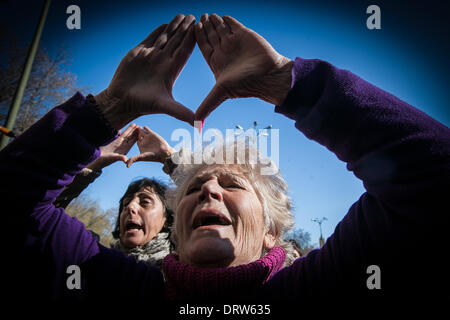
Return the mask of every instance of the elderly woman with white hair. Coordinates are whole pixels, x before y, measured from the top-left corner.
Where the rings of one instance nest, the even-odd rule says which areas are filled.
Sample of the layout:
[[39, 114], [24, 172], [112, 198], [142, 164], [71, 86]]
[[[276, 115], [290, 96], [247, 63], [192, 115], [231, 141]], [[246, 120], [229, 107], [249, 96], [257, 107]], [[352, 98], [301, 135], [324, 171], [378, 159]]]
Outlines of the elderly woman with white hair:
[[[19, 226], [12, 245], [21, 249], [21, 255], [8, 264], [15, 280], [7, 292], [23, 296], [23, 287], [31, 300], [46, 295], [59, 298], [73, 295], [66, 285], [68, 265], [79, 265], [82, 278], [81, 293], [84, 298], [124, 297], [126, 302], [140, 299], [155, 307], [163, 297], [173, 300], [209, 300], [225, 303], [231, 298], [256, 299], [260, 302], [277, 299], [309, 299], [366, 298], [419, 297], [424, 301], [423, 292], [436, 299], [449, 282], [447, 262], [436, 264], [424, 256], [418, 257], [416, 253], [426, 249], [434, 261], [442, 256], [446, 242], [440, 238], [430, 247], [422, 239], [443, 235], [450, 219], [441, 209], [445, 203], [444, 190], [448, 190], [450, 145], [448, 128], [402, 101], [346, 71], [319, 60], [288, 59], [275, 51], [266, 40], [231, 17], [205, 16], [194, 28], [194, 17], [178, 15], [169, 25], [162, 25], [124, 58], [107, 89], [95, 97], [77, 94], [66, 103], [57, 107], [0, 153], [2, 193], [15, 208], [7, 213], [5, 226]], [[172, 175], [177, 186], [173, 191], [172, 206], [176, 213], [175, 229], [176, 253], [168, 255], [163, 261], [163, 274], [158, 270], [98, 244], [79, 222], [52, 206], [52, 201], [78, 171], [98, 156], [98, 148], [114, 137], [116, 131], [143, 114], [165, 113], [190, 123], [203, 120], [227, 98], [257, 97], [277, 106], [274, 110], [296, 120], [296, 127], [308, 137], [327, 147], [363, 182], [367, 191], [353, 205], [322, 248], [313, 251], [287, 267], [282, 235], [293, 224], [286, 184], [279, 174], [268, 176], [259, 174], [259, 164], [191, 165], [182, 162], [177, 166], [170, 152], [158, 155], [158, 159]], [[215, 85], [195, 114], [173, 99], [171, 89], [194, 47], [197, 42], [216, 79]], [[17, 268], [35, 262], [32, 270]], [[367, 271], [382, 273], [373, 277]]]

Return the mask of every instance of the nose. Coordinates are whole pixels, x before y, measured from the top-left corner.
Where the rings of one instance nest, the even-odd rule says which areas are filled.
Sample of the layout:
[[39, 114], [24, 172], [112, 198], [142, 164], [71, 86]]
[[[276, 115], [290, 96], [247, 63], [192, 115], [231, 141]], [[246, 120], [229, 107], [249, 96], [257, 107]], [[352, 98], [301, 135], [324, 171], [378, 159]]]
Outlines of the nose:
[[126, 207], [128, 212], [130, 215], [139, 213], [138, 212], [138, 197], [134, 198], [128, 203], [127, 207]]
[[219, 201], [223, 201], [223, 196], [222, 192], [223, 190], [218, 183], [217, 180], [209, 180], [202, 184], [201, 191], [199, 194], [199, 202], [207, 201], [213, 199]]

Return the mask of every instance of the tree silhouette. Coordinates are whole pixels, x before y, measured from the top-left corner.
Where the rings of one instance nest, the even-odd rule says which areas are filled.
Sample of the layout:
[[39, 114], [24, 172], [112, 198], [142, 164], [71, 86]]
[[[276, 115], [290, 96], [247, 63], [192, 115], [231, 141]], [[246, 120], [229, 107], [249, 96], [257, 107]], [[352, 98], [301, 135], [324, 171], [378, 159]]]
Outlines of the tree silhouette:
[[[17, 135], [21, 134], [48, 111], [52, 107], [62, 103], [77, 91], [81, 91], [76, 85], [76, 76], [72, 73], [66, 70], [71, 61], [68, 53], [66, 49], [61, 46], [55, 55], [51, 56], [40, 46], [37, 52], [16, 120], [13, 131]], [[28, 48], [20, 45], [13, 34], [6, 34], [3, 32], [0, 36], [0, 117], [0, 124], [4, 124], [24, 66], [24, 61], [26, 57]]]

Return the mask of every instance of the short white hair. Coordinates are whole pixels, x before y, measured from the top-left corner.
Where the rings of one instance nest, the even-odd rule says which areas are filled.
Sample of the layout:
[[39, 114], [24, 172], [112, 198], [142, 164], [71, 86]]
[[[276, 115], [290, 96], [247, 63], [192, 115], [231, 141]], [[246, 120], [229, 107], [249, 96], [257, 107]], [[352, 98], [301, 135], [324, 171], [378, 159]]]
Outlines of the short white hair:
[[[248, 141], [238, 141], [223, 143], [212, 148], [211, 152], [200, 155], [196, 152], [193, 152], [188, 149], [182, 149], [177, 155], [176, 161], [178, 165], [171, 176], [175, 186], [167, 190], [168, 205], [175, 213], [175, 222], [172, 228], [172, 239], [175, 244], [177, 243], [176, 217], [177, 208], [188, 186], [190, 179], [203, 169], [209, 166], [213, 163], [225, 166], [229, 165], [230, 161], [217, 162], [217, 155], [234, 154], [234, 164], [238, 164], [247, 179], [252, 185], [262, 205], [265, 223], [266, 232], [274, 236], [276, 240], [275, 245], [283, 248], [286, 252], [286, 258], [285, 265], [290, 265], [294, 260], [294, 249], [292, 245], [285, 237], [294, 226], [293, 209], [290, 198], [288, 195], [288, 187], [279, 169], [274, 162], [261, 154], [255, 145]], [[199, 155], [203, 161], [195, 163], [194, 159], [198, 159]], [[268, 253], [263, 248], [261, 257]], [[271, 172], [271, 174], [264, 174], [264, 172]], [[239, 152], [239, 150], [244, 150], [244, 152]], [[270, 170], [267, 170], [269, 165]]]

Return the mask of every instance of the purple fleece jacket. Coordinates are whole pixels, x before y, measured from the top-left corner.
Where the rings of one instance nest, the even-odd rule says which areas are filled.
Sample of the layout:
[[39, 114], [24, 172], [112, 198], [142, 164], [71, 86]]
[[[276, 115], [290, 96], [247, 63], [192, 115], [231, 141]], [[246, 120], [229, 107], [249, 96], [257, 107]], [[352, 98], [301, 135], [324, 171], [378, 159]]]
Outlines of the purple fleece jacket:
[[[308, 60], [297, 58], [292, 71], [293, 79], [292, 88], [283, 104], [274, 109], [296, 121], [295, 125], [305, 136], [327, 147], [363, 182], [367, 191], [353, 204], [323, 248], [297, 260], [292, 266], [283, 269], [264, 285], [261, 296], [274, 299], [361, 296], [374, 297], [395, 295], [448, 297], [449, 274], [446, 256], [448, 240], [443, 236], [449, 227], [449, 180], [450, 132], [447, 127], [406, 103], [346, 71], [319, 60]], [[164, 288], [163, 277], [159, 270], [125, 257], [122, 253], [100, 246], [81, 223], [53, 206], [54, 199], [80, 170], [99, 155], [99, 147], [114, 138], [114, 134], [83, 96], [78, 93], [64, 104], [54, 108], [24, 134], [8, 145], [0, 154], [0, 167], [2, 204], [7, 204], [3, 229], [7, 231], [7, 287], [10, 297], [31, 298], [92, 299], [123, 296], [155, 300], [162, 299]], [[82, 290], [66, 290], [67, 265], [80, 265], [82, 272]], [[379, 266], [381, 273], [381, 290], [368, 290], [366, 283], [370, 264]]]

